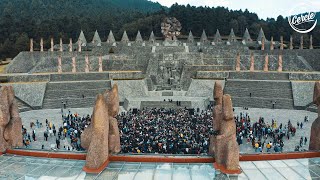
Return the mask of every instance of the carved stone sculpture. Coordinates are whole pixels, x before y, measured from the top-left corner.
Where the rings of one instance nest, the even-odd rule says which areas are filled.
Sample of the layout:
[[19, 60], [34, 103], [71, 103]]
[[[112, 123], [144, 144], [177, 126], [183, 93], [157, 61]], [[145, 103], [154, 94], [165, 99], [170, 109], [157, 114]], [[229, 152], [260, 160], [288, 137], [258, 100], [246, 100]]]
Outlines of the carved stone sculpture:
[[166, 17], [162, 23], [161, 24], [161, 31], [165, 38], [165, 40], [170, 40], [168, 41], [177, 40], [177, 36], [181, 35], [180, 34], [180, 30], [182, 29], [181, 23], [174, 17]]
[[12, 86], [4, 86], [0, 88], [0, 152], [4, 152], [7, 149], [23, 145], [22, 142], [22, 134], [21, 130], [22, 126], [22, 122], [20, 117], [19, 115], [19, 111], [18, 106], [14, 98], [14, 91]]
[[236, 140], [236, 126], [233, 115], [233, 108], [231, 99], [231, 95], [222, 95], [222, 90], [221, 85], [217, 84], [214, 86], [219, 88], [215, 91], [214, 98], [216, 99], [215, 103], [214, 114], [214, 121], [215, 131], [217, 135], [215, 138], [214, 149], [216, 163], [215, 161], [215, 168], [219, 170], [224, 173], [235, 174], [240, 174], [239, 159], [239, 148], [238, 144]]
[[109, 153], [116, 153], [120, 152], [121, 148], [120, 143], [120, 136], [116, 118], [115, 117], [119, 111], [119, 104], [118, 87], [115, 83], [111, 91], [106, 91], [103, 95], [99, 94], [97, 98], [93, 113], [92, 119], [92, 123], [87, 127], [81, 135], [81, 146], [88, 150], [84, 171], [88, 172], [92, 172], [96, 173], [101, 172], [108, 163], [108, 159]]
[[316, 82], [315, 84], [314, 91], [313, 102], [317, 105], [318, 109], [318, 118], [312, 123], [310, 139], [309, 148], [310, 151], [319, 151], [320, 149], [320, 140], [319, 142], [320, 134], [320, 82]]
[[264, 72], [268, 72], [268, 67], [269, 57], [267, 53], [265, 57], [264, 71]]
[[240, 53], [237, 53], [236, 67], [236, 71], [239, 72], [240, 72]]
[[43, 38], [41, 38], [40, 41], [40, 51], [43, 52], [44, 50], [43, 42]]
[[250, 71], [254, 71], [254, 56], [252, 52], [251, 51], [250, 62]]
[[279, 54], [278, 63], [278, 72], [282, 72], [283, 67], [283, 63], [282, 54]]

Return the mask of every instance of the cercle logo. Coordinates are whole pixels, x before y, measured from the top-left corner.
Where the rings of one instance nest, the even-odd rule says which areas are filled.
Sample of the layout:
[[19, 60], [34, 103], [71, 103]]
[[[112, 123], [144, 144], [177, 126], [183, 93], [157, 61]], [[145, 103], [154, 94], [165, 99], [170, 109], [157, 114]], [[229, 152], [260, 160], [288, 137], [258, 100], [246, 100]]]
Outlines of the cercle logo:
[[[316, 26], [317, 25], [316, 12], [309, 11], [312, 9], [312, 5], [303, 3], [298, 5], [295, 8], [290, 11], [291, 16], [288, 17], [288, 22], [292, 29], [299, 33], [308, 33], [312, 31]], [[302, 12], [300, 11], [304, 9], [305, 9], [304, 13], [296, 13], [298, 12]]]

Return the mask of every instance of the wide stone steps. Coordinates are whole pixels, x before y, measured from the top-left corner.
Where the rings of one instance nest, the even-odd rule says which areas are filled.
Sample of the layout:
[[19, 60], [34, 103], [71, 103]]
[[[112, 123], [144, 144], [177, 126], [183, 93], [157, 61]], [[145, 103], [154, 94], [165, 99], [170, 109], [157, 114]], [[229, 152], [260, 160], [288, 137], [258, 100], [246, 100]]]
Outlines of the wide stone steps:
[[240, 107], [259, 108], [267, 108], [271, 109], [272, 107], [272, 102], [276, 101], [275, 105], [275, 109], [292, 109], [294, 108], [292, 99], [270, 98], [259, 98], [241, 97], [232, 97], [233, 106], [236, 107]]
[[278, 90], [285, 89], [292, 89], [290, 81], [266, 81], [260, 80], [262, 81], [248, 80], [237, 80], [239, 81], [233, 80], [228, 80], [226, 83], [226, 87], [235, 88], [247, 88], [256, 89], [254, 88], [263, 89], [280, 89]]
[[59, 82], [51, 82], [47, 84], [47, 90], [68, 90], [85, 89], [99, 89], [104, 88], [106, 89], [111, 87], [111, 81], [109, 80], [103, 80], [99, 81], [95, 80], [97, 81], [77, 81]]
[[102, 93], [106, 91], [106, 88], [102, 88], [100, 89], [83, 89], [65, 90], [47, 90], [46, 93], [46, 97], [50, 99], [55, 99], [72, 98], [82, 98], [83, 96], [88, 97], [94, 97], [97, 95]]
[[141, 105], [140, 108], [159, 108], [159, 107], [175, 109], [183, 108], [187, 107], [185, 108], [191, 108], [192, 106], [190, 101], [181, 101], [181, 105], [179, 106], [177, 106], [176, 102], [160, 101], [141, 101]]
[[87, 97], [85, 98], [75, 98], [57, 99], [45, 99], [43, 105], [43, 109], [58, 109], [63, 107], [63, 103], [62, 102], [66, 103], [67, 108], [80, 108], [93, 107], [94, 103], [96, 99], [96, 97]]
[[251, 97], [259, 97], [270, 98], [268, 97], [281, 98], [292, 99], [292, 90], [290, 89], [267, 89], [253, 88], [255, 89], [249, 88], [237, 88], [225, 87], [224, 92], [226, 94], [232, 94], [233, 96], [240, 97], [250, 97], [250, 93], [251, 93]]

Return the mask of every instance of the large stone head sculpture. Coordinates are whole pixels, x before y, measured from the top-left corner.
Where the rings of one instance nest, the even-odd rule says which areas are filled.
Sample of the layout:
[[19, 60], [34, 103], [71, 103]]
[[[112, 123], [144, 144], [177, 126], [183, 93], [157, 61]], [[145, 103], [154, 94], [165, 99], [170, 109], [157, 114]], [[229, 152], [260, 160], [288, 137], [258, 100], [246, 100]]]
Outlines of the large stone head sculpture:
[[21, 131], [22, 129], [22, 123], [21, 119], [19, 115], [19, 110], [14, 98], [14, 92], [12, 87], [10, 86], [5, 86], [0, 88], [0, 152], [4, 152], [6, 149], [19, 146], [22, 146], [22, 135]]

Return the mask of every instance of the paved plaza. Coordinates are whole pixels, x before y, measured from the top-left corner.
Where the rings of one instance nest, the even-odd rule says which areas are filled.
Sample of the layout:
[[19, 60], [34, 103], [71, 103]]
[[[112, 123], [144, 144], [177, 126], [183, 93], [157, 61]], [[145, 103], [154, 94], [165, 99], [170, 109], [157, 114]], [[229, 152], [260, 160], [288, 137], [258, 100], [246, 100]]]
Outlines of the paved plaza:
[[[294, 147], [298, 145], [301, 137], [307, 137], [308, 139], [307, 144], [302, 146], [302, 149], [308, 150], [309, 144], [310, 131], [313, 120], [316, 120], [317, 114], [312, 112], [297, 110], [270, 109], [265, 109], [249, 108], [249, 110], [245, 110], [242, 108], [235, 108], [235, 115], [239, 115], [241, 111], [243, 113], [248, 113], [250, 117], [252, 122], [256, 122], [260, 117], [264, 117], [266, 122], [269, 122], [270, 125], [272, 120], [273, 119], [277, 121], [278, 127], [282, 122], [283, 126], [288, 123], [289, 118], [295, 127], [297, 122], [303, 122], [304, 124], [303, 129], [297, 128], [296, 135], [288, 140], [284, 137], [284, 147], [283, 151], [287, 152], [294, 151]], [[36, 110], [32, 111], [24, 112], [20, 114], [24, 125], [29, 133], [31, 133], [30, 122], [36, 122], [38, 119], [44, 126], [41, 128], [35, 128], [36, 133], [37, 141], [32, 141], [29, 147], [31, 149], [40, 149], [43, 144], [45, 150], [51, 150], [55, 146], [55, 142], [56, 138], [52, 136], [48, 138], [48, 141], [44, 141], [44, 136], [43, 134], [46, 129], [45, 124], [45, 119], [52, 123], [58, 128], [62, 126], [61, 109], [49, 109], [45, 110]], [[78, 113], [82, 117], [92, 113], [92, 108], [72, 108], [69, 110], [73, 113]], [[243, 143], [240, 147], [240, 153], [255, 153], [250, 143], [246, 143], [246, 140], [243, 140]], [[64, 151], [63, 146], [71, 147], [70, 141], [67, 137], [65, 140], [61, 140], [61, 147], [60, 151]], [[310, 122], [304, 123], [304, 116], [309, 116]], [[69, 109], [65, 109], [63, 113], [68, 113]], [[270, 137], [266, 142], [271, 141]], [[121, 111], [124, 111], [122, 107], [121, 106]], [[272, 148], [271, 152], [274, 152]]]

